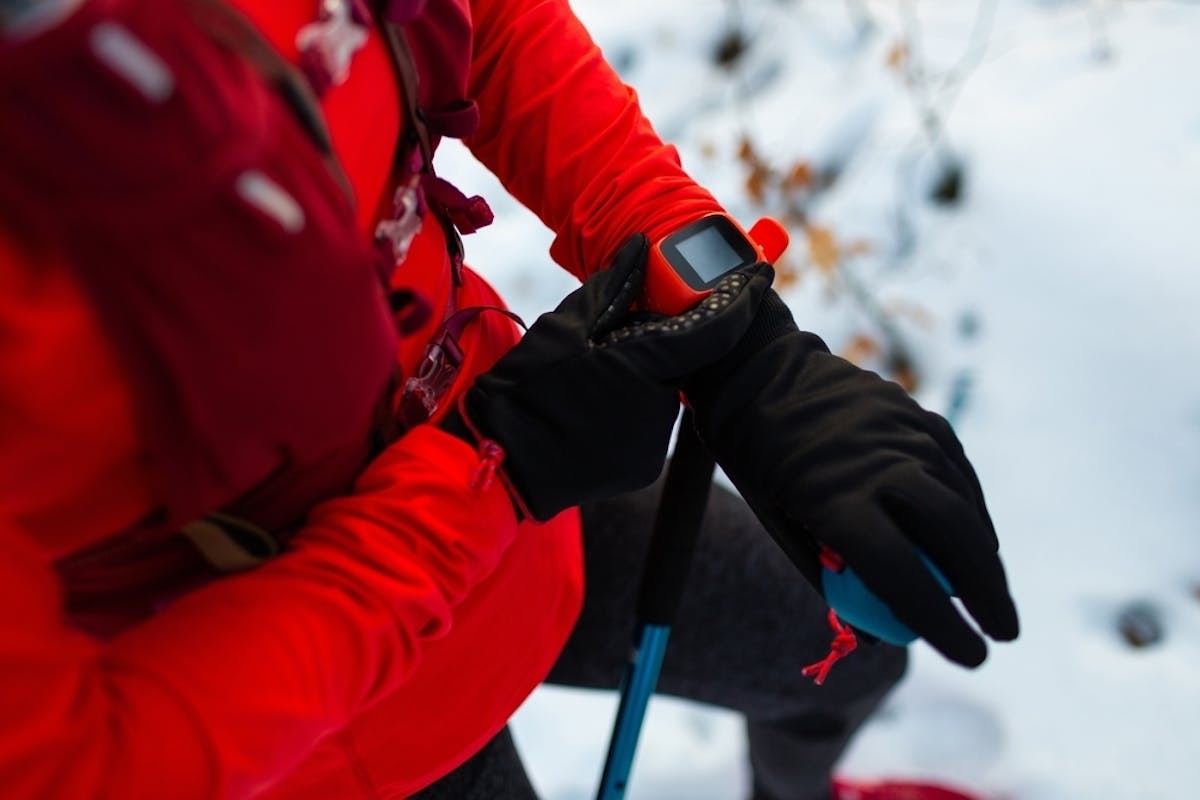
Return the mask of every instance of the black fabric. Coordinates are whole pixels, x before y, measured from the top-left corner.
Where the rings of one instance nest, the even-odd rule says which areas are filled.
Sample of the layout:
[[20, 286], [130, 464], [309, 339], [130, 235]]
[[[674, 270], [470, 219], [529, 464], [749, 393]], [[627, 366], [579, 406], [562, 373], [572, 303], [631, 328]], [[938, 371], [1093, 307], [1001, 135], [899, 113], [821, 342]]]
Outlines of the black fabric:
[[695, 432], [691, 410], [686, 410], [680, 421], [680, 427], [672, 460], [663, 480], [662, 496], [654, 518], [653, 531], [642, 574], [637, 614], [640, 623], [649, 626], [673, 626], [684, 593], [702, 524], [715, 470], [715, 462]]
[[905, 624], [955, 663], [976, 666], [987, 656], [984, 640], [966, 623], [920, 558], [920, 550], [938, 567], [984, 632], [1001, 641], [1017, 637], [1017, 616], [998, 554], [998, 544], [978, 480], [956, 436], [943, 418], [920, 407], [901, 387], [833, 355], [818, 336], [798, 330], [782, 300], [771, 291], [744, 342], [724, 358], [694, 375], [685, 385], [700, 436], [787, 554], [815, 586], [819, 586], [818, 548], [823, 544], [841, 556]]
[[774, 275], [766, 264], [729, 275], [699, 307], [674, 318], [643, 315], [635, 320], [628, 314], [642, 287], [648, 243], [641, 235], [629, 239], [609, 269], [596, 273], [551, 312], [539, 318], [522, 340], [466, 393], [467, 426], [452, 418], [444, 427], [460, 437], [468, 426], [502, 445], [506, 453], [503, 469], [533, 517], [544, 521], [568, 507], [645, 486], [660, 473], [679, 404], [678, 384], [683, 376], [731, 351], [750, 325]]
[[[836, 665], [825, 684], [819, 687], [800, 673], [803, 666], [824, 657], [833, 634], [825, 622], [826, 606], [818, 594], [795, 576], [795, 569], [740, 498], [715, 485], [705, 511], [689, 580], [671, 636], [658, 686], [660, 692], [741, 711], [747, 720], [755, 800], [828, 800], [832, 768], [853, 734], [904, 674], [906, 650], [885, 644], [863, 645]], [[629, 653], [640, 581], [662, 485], [661, 480], [653, 487], [583, 506], [586, 596], [581, 616], [548, 681], [559, 685], [616, 690]], [[522, 767], [506, 735], [456, 771], [416, 796], [421, 800], [529, 800], [533, 796], [515, 776]], [[585, 784], [600, 776], [599, 760], [594, 774], [580, 778]], [[597, 734], [608, 736], [608, 720]]]
[[410, 800], [537, 800], [537, 796], [524, 769], [509, 730], [505, 728], [476, 754], [456, 770], [426, 789], [410, 796]]

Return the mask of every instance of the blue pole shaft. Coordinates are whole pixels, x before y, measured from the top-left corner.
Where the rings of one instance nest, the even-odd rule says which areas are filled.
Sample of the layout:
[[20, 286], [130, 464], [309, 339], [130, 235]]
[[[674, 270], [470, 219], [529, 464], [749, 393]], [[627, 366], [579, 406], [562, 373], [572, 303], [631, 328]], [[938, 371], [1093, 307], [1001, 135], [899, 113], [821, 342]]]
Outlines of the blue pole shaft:
[[621, 800], [625, 795], [640, 732], [648, 704], [658, 681], [670, 631], [678, 610], [700, 530], [711, 486], [715, 463], [696, 433], [691, 410], [684, 410], [674, 455], [667, 473], [648, 552], [638, 601], [634, 648], [622, 679], [620, 703], [597, 796], [599, 800]]
[[670, 626], [649, 624], [642, 627], [641, 634], [623, 674], [619, 706], [596, 800], [620, 800], [624, 799], [642, 725], [649, 701], [655, 689], [665, 654], [670, 631]]

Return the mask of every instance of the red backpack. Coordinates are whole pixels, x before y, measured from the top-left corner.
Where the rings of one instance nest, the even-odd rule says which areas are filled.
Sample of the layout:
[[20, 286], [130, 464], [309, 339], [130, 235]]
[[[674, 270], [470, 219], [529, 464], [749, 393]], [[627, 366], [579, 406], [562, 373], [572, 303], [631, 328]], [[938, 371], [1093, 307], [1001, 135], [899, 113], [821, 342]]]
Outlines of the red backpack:
[[[131, 384], [160, 508], [139, 526], [59, 564], [74, 610], [95, 617], [94, 631], [103, 632], [105, 603], [126, 609], [142, 595], [147, 615], [162, 598], [159, 586], [179, 590], [215, 574], [176, 531], [189, 525], [201, 539], [215, 525], [253, 558], [266, 555], [316, 502], [346, 491], [385, 431], [396, 376], [396, 334], [376, 256], [357, 229], [344, 180], [333, 160], [312, 88], [242, 21], [214, 0], [169, 4], [120, 0], [91, 0], [58, 27], [19, 47], [0, 44], [6, 67], [0, 74], [0, 153], [0, 217], [27, 246], [59, 251], [74, 270], [116, 348]], [[448, 79], [419, 92], [434, 111], [418, 115], [410, 99], [407, 117], [430, 119], [429, 133], [410, 130], [413, 143], [469, 132], [477, 113], [463, 98], [467, 64], [450, 64], [448, 53], [469, 59], [469, 15], [456, 4], [445, 4], [438, 17], [420, 16], [422, 46], [407, 53], [406, 82], [440, 58]], [[397, 4], [419, 13], [423, 2]]]

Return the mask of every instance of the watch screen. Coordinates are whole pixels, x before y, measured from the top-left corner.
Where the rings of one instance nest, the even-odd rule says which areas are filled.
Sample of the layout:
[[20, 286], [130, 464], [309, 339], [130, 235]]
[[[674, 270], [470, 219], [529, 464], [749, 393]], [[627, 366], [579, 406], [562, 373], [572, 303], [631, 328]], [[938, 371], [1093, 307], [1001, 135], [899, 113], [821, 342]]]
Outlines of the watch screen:
[[726, 240], [716, 227], [707, 227], [696, 233], [678, 241], [675, 245], [679, 252], [687, 261], [701, 279], [706, 283], [744, 264], [744, 259]]

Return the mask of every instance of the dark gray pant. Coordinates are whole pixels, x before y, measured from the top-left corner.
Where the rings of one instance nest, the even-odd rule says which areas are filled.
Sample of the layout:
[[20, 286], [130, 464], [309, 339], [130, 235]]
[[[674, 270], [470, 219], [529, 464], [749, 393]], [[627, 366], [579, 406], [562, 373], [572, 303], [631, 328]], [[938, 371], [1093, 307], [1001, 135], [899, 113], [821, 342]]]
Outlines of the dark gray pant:
[[[826, 621], [826, 607], [768, 536], [744, 502], [719, 487], [714, 487], [678, 620], [673, 626], [658, 691], [740, 711], [746, 715], [754, 783], [754, 800], [828, 800], [831, 769], [853, 733], [900, 678], [906, 665], [906, 650], [886, 645], [864, 645], [836, 665], [823, 687], [801, 675], [801, 667], [825, 656], [832, 634]], [[582, 616], [547, 681], [570, 686], [616, 689], [631, 643], [638, 586], [661, 484], [583, 508], [587, 593]], [[462, 767], [415, 796], [421, 800], [537, 800], [507, 729]]]

